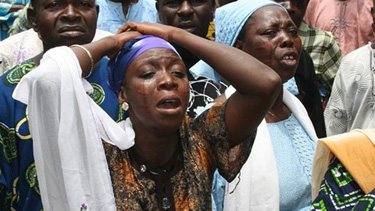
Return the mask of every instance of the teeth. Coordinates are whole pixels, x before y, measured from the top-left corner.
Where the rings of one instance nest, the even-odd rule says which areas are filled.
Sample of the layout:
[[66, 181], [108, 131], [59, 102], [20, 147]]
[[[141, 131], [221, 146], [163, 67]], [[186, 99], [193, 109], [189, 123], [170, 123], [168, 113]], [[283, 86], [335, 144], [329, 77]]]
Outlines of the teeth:
[[284, 60], [293, 60], [294, 58], [295, 57], [291, 55], [290, 56], [286, 56], [285, 55]]

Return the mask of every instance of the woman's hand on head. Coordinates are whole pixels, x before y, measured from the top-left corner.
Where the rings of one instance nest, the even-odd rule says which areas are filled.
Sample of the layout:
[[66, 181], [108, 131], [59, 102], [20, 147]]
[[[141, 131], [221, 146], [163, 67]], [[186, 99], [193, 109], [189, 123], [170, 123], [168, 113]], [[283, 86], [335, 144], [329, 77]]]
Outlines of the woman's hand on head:
[[107, 56], [110, 58], [112, 58], [116, 56], [117, 54], [121, 49], [125, 43], [137, 37], [142, 35], [142, 34], [136, 31], [129, 31], [125, 32], [119, 33], [113, 36], [112, 37], [114, 43], [114, 47], [108, 52]]
[[162, 24], [145, 22], [141, 23], [133, 22], [128, 22], [120, 28], [117, 33], [127, 32], [132, 31], [137, 31], [145, 35], [152, 35], [157, 36], [168, 41], [171, 41], [170, 36], [179, 30], [181, 29], [174, 27]]

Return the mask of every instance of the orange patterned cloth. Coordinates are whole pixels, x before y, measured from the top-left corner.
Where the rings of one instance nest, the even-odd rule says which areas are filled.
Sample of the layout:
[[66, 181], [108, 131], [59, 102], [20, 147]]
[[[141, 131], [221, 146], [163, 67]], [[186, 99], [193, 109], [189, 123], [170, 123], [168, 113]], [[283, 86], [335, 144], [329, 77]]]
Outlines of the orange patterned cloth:
[[215, 39], [215, 26], [213, 21], [211, 21], [209, 26], [207, 36], [210, 40], [214, 41]]
[[227, 179], [231, 180], [236, 176], [243, 164], [249, 156], [255, 135], [243, 142], [239, 145], [231, 150], [229, 150], [225, 120], [225, 104], [214, 105], [214, 106], [195, 119], [185, 118], [179, 131], [181, 144], [180, 149], [171, 165], [170, 169], [164, 171], [152, 170], [149, 166], [133, 156], [132, 149], [123, 151], [112, 145], [105, 144], [107, 159], [110, 171], [118, 211], [120, 210], [211, 210], [211, 189], [214, 171], [218, 168], [222, 175]]

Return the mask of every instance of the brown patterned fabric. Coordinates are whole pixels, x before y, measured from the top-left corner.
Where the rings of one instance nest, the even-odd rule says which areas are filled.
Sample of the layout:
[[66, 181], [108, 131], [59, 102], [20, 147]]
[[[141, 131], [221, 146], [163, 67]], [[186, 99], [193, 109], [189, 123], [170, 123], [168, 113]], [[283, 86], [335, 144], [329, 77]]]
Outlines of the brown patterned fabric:
[[[243, 164], [249, 156], [254, 139], [255, 133], [248, 139], [238, 146], [234, 148], [236, 150], [230, 150], [226, 139], [227, 135], [225, 121], [225, 104], [213, 105], [210, 110], [205, 112], [194, 120], [186, 116], [180, 129], [180, 138], [181, 144], [180, 155], [175, 158], [181, 160], [182, 166], [177, 172], [168, 174], [171, 178], [161, 185], [165, 189], [171, 189], [174, 202], [168, 210], [211, 210], [211, 189], [214, 171], [217, 167], [221, 173], [226, 179], [231, 180], [236, 176]], [[122, 151], [116, 147], [105, 143], [106, 154], [112, 180], [116, 203], [118, 210], [160, 210], [164, 201], [160, 202], [161, 197], [156, 194], [158, 187], [160, 187], [160, 177], [154, 176], [147, 171], [142, 172], [139, 164], [134, 164], [131, 149]]]

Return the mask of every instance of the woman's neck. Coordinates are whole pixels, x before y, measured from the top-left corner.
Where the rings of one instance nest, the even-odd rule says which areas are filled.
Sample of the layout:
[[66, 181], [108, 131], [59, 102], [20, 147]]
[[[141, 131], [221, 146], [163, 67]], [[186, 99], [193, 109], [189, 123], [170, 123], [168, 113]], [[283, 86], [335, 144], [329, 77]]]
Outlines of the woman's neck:
[[271, 123], [278, 122], [282, 121], [286, 119], [291, 115], [291, 111], [289, 109], [283, 102], [283, 94], [281, 91], [281, 93], [265, 117], [267, 123]]
[[153, 133], [145, 132], [144, 131], [140, 133], [136, 133], [136, 136], [134, 150], [137, 154], [145, 160], [157, 166], [162, 166], [167, 163], [172, 158], [174, 153], [178, 148], [179, 135], [177, 130], [175, 133], [168, 135], [161, 135]]

